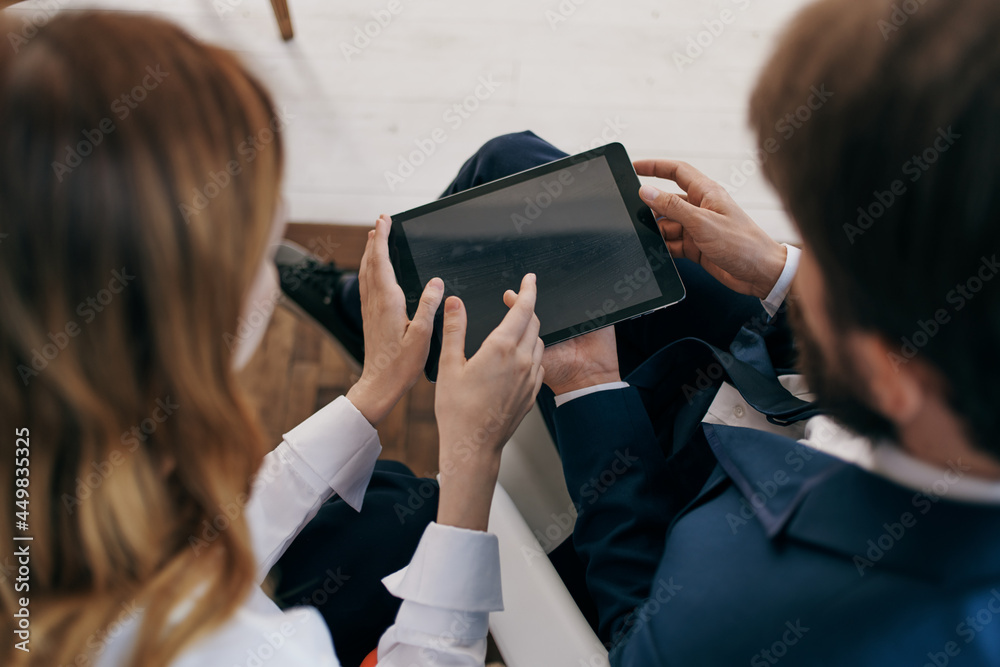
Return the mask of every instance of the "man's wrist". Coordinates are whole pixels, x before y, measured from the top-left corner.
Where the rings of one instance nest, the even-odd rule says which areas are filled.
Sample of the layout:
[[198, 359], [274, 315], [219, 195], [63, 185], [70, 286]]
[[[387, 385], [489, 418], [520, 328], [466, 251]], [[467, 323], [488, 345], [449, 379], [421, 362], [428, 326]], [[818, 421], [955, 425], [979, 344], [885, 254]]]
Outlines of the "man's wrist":
[[769, 252], [760, 262], [760, 277], [754, 287], [754, 296], [762, 300], [767, 298], [780, 278], [787, 260], [787, 247], [782, 244], [774, 243]]
[[613, 382], [596, 385], [555, 395], [554, 398], [555, 407], [558, 408], [579, 398], [593, 394], [608, 391], [624, 389], [629, 387], [628, 382]]
[[599, 372], [590, 372], [577, 377], [572, 378], [565, 382], [558, 385], [548, 385], [556, 396], [598, 385], [621, 382], [620, 371], [601, 371]]

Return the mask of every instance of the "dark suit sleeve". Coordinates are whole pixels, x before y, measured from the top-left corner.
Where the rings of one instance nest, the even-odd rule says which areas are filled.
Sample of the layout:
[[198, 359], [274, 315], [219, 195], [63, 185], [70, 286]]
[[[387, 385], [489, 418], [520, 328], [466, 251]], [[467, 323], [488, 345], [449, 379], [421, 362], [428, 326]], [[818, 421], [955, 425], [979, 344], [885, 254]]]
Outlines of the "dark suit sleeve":
[[648, 596], [662, 554], [669, 513], [661, 510], [666, 491], [666, 463], [648, 416], [636, 390], [630, 388], [602, 391], [575, 399], [556, 409], [554, 419], [556, 435], [568, 488], [579, 514], [573, 536], [575, 546], [586, 567], [587, 586], [599, 610], [600, 620], [599, 634], [602, 641], [618, 645], [627, 634], [630, 626], [629, 614]]

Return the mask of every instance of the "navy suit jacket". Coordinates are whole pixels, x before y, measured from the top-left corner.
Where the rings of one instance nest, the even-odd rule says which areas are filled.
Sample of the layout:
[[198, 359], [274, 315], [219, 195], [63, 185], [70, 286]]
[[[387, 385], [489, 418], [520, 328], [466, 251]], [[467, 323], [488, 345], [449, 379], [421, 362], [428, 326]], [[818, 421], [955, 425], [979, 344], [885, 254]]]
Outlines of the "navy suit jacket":
[[[570, 493], [580, 512], [573, 541], [586, 567], [587, 584], [600, 613], [599, 635], [610, 646], [612, 666], [642, 667], [661, 665], [915, 665], [1000, 665], [1000, 507], [953, 502], [930, 491], [922, 494], [779, 436], [749, 429], [703, 425], [682, 451], [701, 449], [704, 473], [686, 473], [670, 439], [686, 431], [674, 414], [665, 427], [649, 409], [670, 370], [654, 357], [652, 372], [632, 374], [631, 387], [583, 396], [555, 410], [554, 425]], [[963, 473], [959, 461], [947, 479]], [[684, 494], [683, 486], [693, 480], [697, 487]]]

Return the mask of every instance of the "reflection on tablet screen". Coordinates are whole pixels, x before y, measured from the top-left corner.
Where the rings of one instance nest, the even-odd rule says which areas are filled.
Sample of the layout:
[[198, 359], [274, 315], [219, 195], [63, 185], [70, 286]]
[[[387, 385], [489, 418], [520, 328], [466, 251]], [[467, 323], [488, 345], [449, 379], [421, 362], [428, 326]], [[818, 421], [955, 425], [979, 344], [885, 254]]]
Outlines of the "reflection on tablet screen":
[[429, 213], [403, 223], [416, 271], [423, 285], [436, 275], [445, 280], [447, 293], [462, 297], [469, 314], [466, 351], [470, 357], [508, 312], [501, 299], [505, 289], [517, 290], [524, 273], [537, 273], [539, 294], [536, 310], [541, 322], [541, 336], [662, 296], [606, 158], [601, 157]]

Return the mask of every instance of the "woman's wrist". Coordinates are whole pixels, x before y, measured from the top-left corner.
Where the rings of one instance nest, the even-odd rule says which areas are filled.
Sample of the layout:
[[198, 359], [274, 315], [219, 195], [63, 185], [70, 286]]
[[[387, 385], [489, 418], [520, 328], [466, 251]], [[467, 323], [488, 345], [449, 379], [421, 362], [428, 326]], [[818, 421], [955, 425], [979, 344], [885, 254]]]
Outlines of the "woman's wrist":
[[487, 531], [492, 499], [498, 476], [500, 460], [499, 455], [473, 453], [470, 458], [463, 452], [454, 458], [442, 458], [439, 501], [437, 519], [439, 524], [480, 531]]
[[379, 391], [362, 377], [345, 395], [351, 402], [374, 427], [378, 426], [388, 415], [399, 400], [387, 395], [387, 392]]

